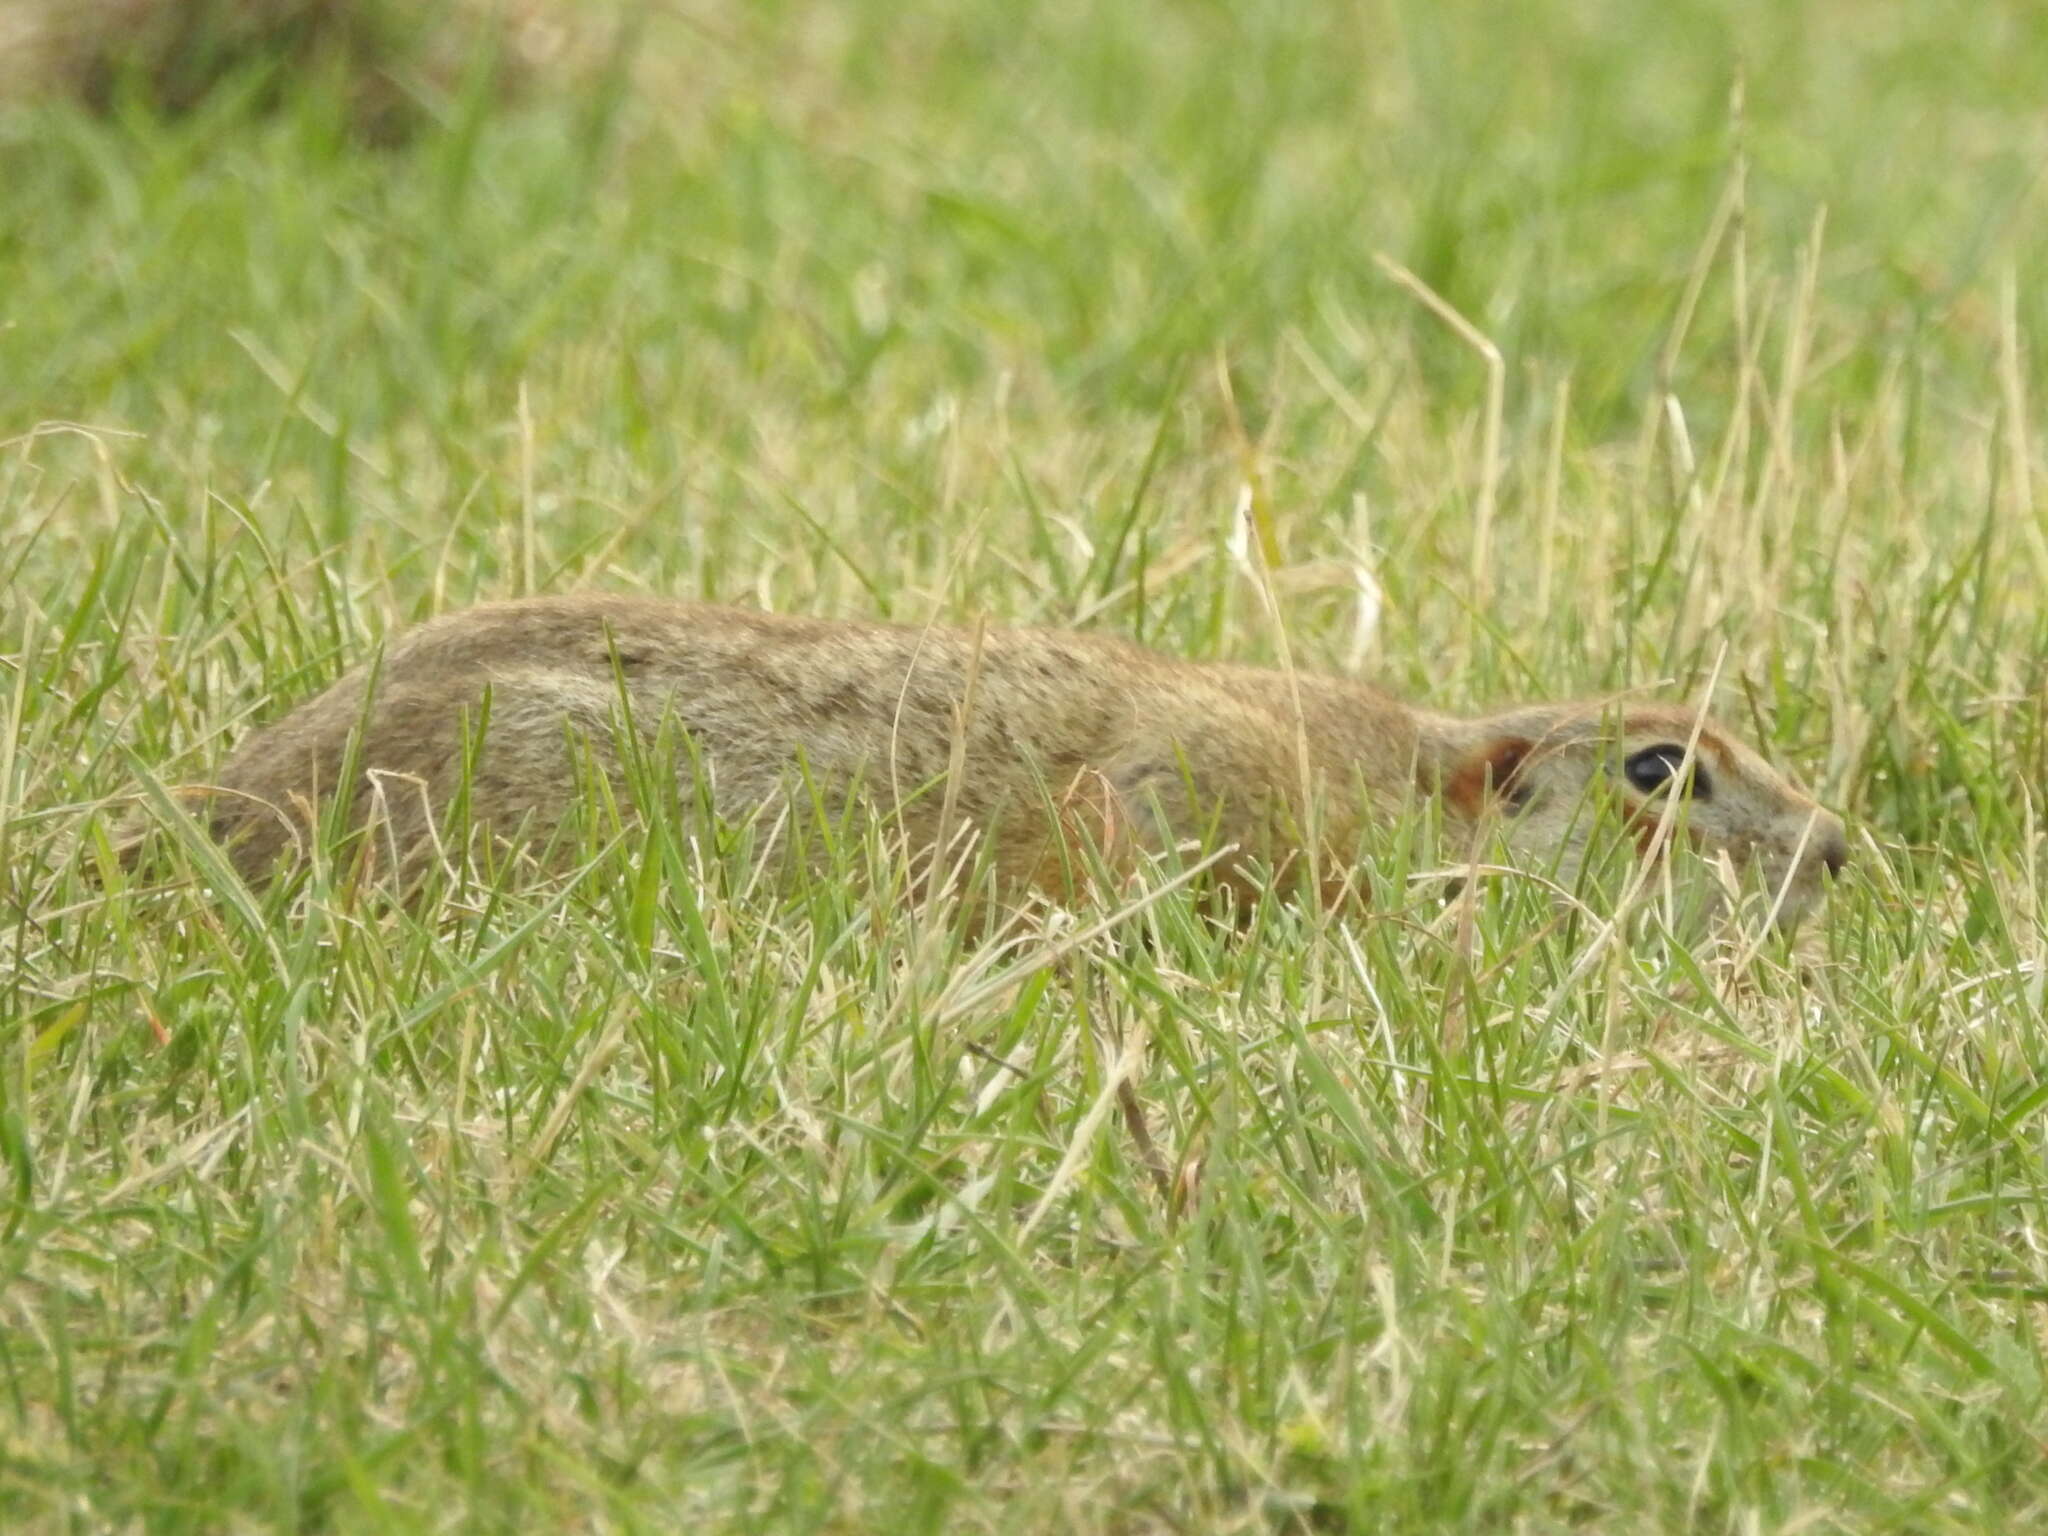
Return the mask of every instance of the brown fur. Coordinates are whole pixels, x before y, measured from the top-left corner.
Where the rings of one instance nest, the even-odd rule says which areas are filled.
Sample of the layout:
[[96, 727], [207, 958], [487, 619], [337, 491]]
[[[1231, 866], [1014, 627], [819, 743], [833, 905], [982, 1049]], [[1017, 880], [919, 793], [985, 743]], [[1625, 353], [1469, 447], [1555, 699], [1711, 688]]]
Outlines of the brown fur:
[[[446, 851], [472, 735], [469, 823], [501, 840], [544, 841], [589, 787], [578, 758], [622, 783], [620, 721], [651, 742], [667, 724], [686, 780], [695, 754], [721, 817], [773, 816], [792, 794], [816, 794], [828, 815], [879, 807], [913, 850], [977, 834], [1004, 888], [1067, 892], [1089, 849], [1120, 862], [1136, 850], [1235, 845], [1216, 873], [1221, 885], [1249, 896], [1263, 873], [1321, 865], [1321, 889], [1340, 889], [1362, 815], [1389, 814], [1418, 789], [1441, 794], [1446, 820], [1466, 827], [1499, 813], [1510, 845], [1569, 869], [1581, 856], [1589, 782], [1615, 786], [1627, 810], [1661, 808], [1627, 788], [1617, 768], [1627, 750], [1693, 738], [1695, 715], [1670, 707], [1536, 706], [1469, 721], [1416, 709], [1359, 682], [1240, 666], [1183, 662], [1114, 638], [1047, 629], [970, 630], [837, 622], [631, 597], [576, 596], [489, 605], [431, 621], [392, 641], [381, 657], [250, 738], [223, 764], [209, 799], [209, 821], [245, 877], [260, 881], [307, 832], [354, 760], [350, 816], [411, 868]], [[1804, 910], [1845, 855], [1842, 827], [1749, 750], [1702, 726], [1700, 758], [1712, 764], [1713, 794], [1686, 808], [1689, 840], [1785, 886], [1787, 914]]]
[[[1511, 804], [1522, 791], [1514, 782], [1517, 771], [1528, 757], [1534, 744], [1520, 737], [1504, 737], [1471, 754], [1442, 780], [1441, 792], [1447, 805], [1459, 816], [1468, 820], [1476, 818], [1492, 796], [1506, 796]], [[1424, 789], [1433, 787], [1425, 780]]]

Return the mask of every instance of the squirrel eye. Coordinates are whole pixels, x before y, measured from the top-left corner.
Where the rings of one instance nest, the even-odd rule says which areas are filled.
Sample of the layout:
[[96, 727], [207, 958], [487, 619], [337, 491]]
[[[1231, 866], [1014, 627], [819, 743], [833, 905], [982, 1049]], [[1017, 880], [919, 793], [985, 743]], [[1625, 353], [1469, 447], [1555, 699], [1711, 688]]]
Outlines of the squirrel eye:
[[[1632, 786], [1645, 795], [1653, 794], [1672, 780], [1685, 767], [1686, 753], [1682, 746], [1665, 743], [1645, 748], [1629, 756], [1624, 763], [1624, 773]], [[1703, 767], [1695, 764], [1684, 789], [1697, 799], [1705, 799], [1710, 793], [1710, 782]]]

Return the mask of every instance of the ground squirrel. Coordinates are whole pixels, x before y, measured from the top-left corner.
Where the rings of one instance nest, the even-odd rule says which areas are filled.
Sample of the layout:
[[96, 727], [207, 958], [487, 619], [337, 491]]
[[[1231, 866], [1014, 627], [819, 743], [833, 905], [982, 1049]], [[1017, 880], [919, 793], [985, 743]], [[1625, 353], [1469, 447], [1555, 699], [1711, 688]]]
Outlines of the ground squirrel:
[[[926, 850], [965, 828], [978, 832], [1000, 889], [1058, 889], [1072, 876], [1077, 831], [1112, 861], [1137, 849], [1227, 848], [1212, 874], [1244, 896], [1289, 870], [1319, 869], [1325, 896], [1334, 897], [1356, 848], [1360, 817], [1434, 794], [1455, 834], [1493, 815], [1517, 855], [1571, 878], [1595, 823], [1588, 790], [1607, 795], [1645, 850], [1653, 853], [1672, 789], [1690, 796], [1671, 826], [1677, 841], [1751, 871], [1787, 920], [1808, 910], [1848, 856], [1842, 824], [1751, 751], [1687, 709], [1586, 704], [1530, 705], [1470, 720], [1418, 709], [1357, 681], [1243, 666], [1180, 661], [1117, 638], [1050, 629], [968, 629], [827, 621], [720, 606], [620, 596], [567, 596], [493, 604], [437, 618], [393, 639], [381, 656], [251, 737], [225, 761], [207, 795], [207, 821], [246, 878], [263, 880], [354, 765], [350, 817], [375, 824], [373, 845], [411, 862], [449, 851], [450, 820], [531, 845], [556, 832], [595, 767], [619, 779], [622, 722], [647, 739], [666, 721], [690, 798], [704, 785], [722, 819], [772, 813], [798, 792], [835, 817], [854, 805], [884, 807], [909, 848]], [[1316, 826], [1320, 860], [1302, 858], [1307, 826]]]

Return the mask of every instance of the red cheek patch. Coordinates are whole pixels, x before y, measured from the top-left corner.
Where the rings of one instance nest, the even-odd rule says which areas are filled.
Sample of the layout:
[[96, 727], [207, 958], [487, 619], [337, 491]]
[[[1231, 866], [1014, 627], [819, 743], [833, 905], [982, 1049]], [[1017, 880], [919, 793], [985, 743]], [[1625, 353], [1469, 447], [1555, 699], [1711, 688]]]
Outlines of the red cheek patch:
[[1467, 819], [1477, 819], [1484, 807], [1489, 794], [1503, 797], [1512, 805], [1520, 804], [1526, 797], [1526, 786], [1517, 786], [1516, 779], [1533, 746], [1527, 739], [1505, 738], [1491, 743], [1466, 758], [1444, 782], [1443, 795], [1447, 805]]

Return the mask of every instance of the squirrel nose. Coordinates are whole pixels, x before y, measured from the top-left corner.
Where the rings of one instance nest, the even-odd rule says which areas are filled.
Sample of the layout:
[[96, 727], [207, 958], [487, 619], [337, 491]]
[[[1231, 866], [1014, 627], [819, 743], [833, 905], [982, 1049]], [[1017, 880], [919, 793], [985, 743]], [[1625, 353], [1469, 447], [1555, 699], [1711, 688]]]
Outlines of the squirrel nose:
[[1818, 853], [1830, 878], [1838, 878], [1842, 873], [1849, 859], [1849, 848], [1843, 828], [1837, 823], [1826, 831], [1818, 842]]

